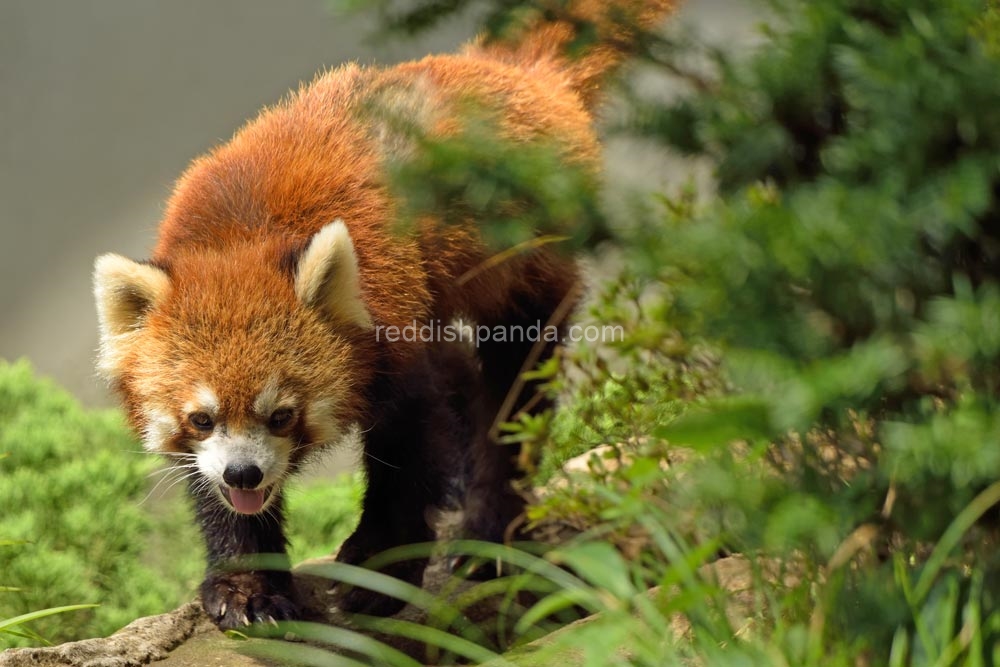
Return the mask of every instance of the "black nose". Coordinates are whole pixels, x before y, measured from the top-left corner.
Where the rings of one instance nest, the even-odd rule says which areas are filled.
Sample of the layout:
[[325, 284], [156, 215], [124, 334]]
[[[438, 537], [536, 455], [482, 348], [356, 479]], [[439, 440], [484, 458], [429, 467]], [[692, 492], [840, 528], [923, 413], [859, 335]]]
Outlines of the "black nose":
[[254, 489], [259, 485], [263, 478], [263, 474], [259, 467], [253, 464], [241, 463], [234, 463], [226, 466], [223, 475], [224, 481], [231, 487], [243, 489]]

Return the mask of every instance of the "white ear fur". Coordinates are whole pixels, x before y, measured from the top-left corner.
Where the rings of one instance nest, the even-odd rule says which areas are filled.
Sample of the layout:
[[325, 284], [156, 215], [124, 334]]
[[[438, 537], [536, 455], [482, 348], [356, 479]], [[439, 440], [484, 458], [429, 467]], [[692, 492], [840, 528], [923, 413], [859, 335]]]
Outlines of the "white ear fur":
[[98, 315], [101, 341], [97, 368], [107, 377], [115, 376], [130, 338], [141, 328], [144, 318], [149, 309], [162, 300], [170, 289], [169, 277], [162, 270], [147, 264], [139, 263], [115, 254], [106, 254], [96, 258], [94, 274], [94, 292]]
[[321, 308], [334, 318], [352, 323], [364, 329], [370, 329], [374, 326], [370, 315], [362, 299], [357, 260], [352, 240], [345, 224], [340, 219], [328, 224], [315, 234], [298, 263], [295, 284], [296, 295], [305, 306]]

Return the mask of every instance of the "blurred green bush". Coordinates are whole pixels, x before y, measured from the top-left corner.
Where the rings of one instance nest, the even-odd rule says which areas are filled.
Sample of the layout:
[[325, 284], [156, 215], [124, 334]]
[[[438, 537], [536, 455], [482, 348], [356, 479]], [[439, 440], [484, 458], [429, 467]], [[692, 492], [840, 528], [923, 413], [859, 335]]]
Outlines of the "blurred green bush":
[[[192, 596], [196, 579], [191, 577], [201, 560], [189, 526], [168, 507], [153, 508], [143, 503], [151, 487], [149, 476], [159, 463], [154, 457], [141, 455], [141, 447], [127, 429], [118, 410], [87, 411], [55, 384], [35, 376], [28, 362], [0, 362], [0, 454], [0, 497], [3, 503], [0, 539], [7, 541], [0, 549], [0, 585], [11, 588], [0, 592], [0, 618], [7, 618], [48, 607], [80, 603], [100, 603], [99, 607], [35, 621], [29, 628], [52, 642], [110, 634], [137, 617], [166, 611]], [[25, 641], [6, 636], [1, 641], [15, 644]]]

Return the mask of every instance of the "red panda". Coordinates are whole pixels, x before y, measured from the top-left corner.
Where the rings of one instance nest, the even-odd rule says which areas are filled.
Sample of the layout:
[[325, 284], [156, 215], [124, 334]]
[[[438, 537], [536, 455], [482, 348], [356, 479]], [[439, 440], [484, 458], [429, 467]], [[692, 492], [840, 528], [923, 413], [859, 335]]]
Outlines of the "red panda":
[[[581, 1], [535, 16], [515, 38], [471, 43], [458, 54], [434, 56], [388, 68], [344, 66], [321, 75], [280, 104], [264, 110], [223, 145], [195, 160], [179, 179], [167, 206], [151, 258], [139, 263], [111, 253], [97, 258], [93, 280], [101, 334], [98, 368], [119, 394], [143, 445], [197, 471], [189, 487], [207, 546], [208, 567], [200, 592], [205, 611], [223, 630], [253, 621], [296, 618], [289, 573], [278, 571], [231, 571], [226, 561], [249, 554], [286, 552], [282, 515], [282, 486], [316, 450], [336, 443], [355, 424], [363, 435], [367, 485], [359, 527], [338, 553], [339, 560], [357, 565], [389, 547], [433, 539], [424, 511], [441, 500], [456, 446], [469, 450], [464, 529], [469, 537], [498, 541], [524, 506], [509, 484], [515, 472], [512, 449], [495, 446], [480, 424], [497, 416], [533, 344], [482, 341], [473, 360], [433, 341], [388, 342], [380, 330], [459, 317], [489, 326], [543, 323], [576, 294], [577, 274], [573, 261], [542, 246], [464, 277], [488, 259], [488, 250], [474, 224], [456, 226], [430, 219], [403, 233], [395, 223], [399, 207], [388, 187], [386, 165], [415, 148], [403, 131], [370, 110], [373, 99], [434, 138], [461, 131], [463, 101], [472, 98], [495, 114], [503, 139], [520, 145], [543, 140], [557, 142], [564, 160], [596, 173], [600, 155], [592, 114], [601, 79], [626, 56], [636, 32], [615, 19], [625, 14], [646, 28], [670, 11], [672, 0]], [[343, 609], [377, 614], [393, 614], [403, 603], [356, 587], [340, 598]], [[597, 37], [579, 58], [563, 54], [581, 19], [597, 25]], [[424, 562], [387, 566], [386, 572], [420, 585]], [[513, 408], [539, 409], [524, 389]]]

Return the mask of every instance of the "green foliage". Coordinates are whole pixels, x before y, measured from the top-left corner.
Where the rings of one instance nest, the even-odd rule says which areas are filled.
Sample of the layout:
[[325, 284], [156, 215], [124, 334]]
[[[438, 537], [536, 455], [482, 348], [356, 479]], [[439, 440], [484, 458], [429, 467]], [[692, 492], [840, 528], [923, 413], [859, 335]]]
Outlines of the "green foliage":
[[[116, 411], [84, 411], [72, 398], [49, 382], [35, 378], [27, 362], [0, 363], [0, 453], [0, 495], [5, 501], [4, 519], [0, 527], [0, 570], [5, 588], [0, 594], [0, 619], [72, 603], [100, 603], [99, 607], [37, 619], [25, 627], [52, 642], [109, 634], [141, 615], [161, 613], [192, 595], [188, 552], [177, 546], [153, 560], [147, 548], [152, 529], [148, 512], [140, 506], [148, 491], [147, 476], [158, 463], [151, 457], [144, 457]], [[2, 641], [18, 646], [29, 639], [6, 637]], [[185, 540], [173, 544], [192, 544], [188, 535]]]
[[602, 285], [590, 303], [585, 321], [599, 323], [609, 334], [599, 343], [580, 342], [567, 349], [561, 365], [541, 370], [539, 377], [548, 378], [548, 389], [561, 400], [565, 408], [532, 423], [523, 418], [508, 429], [515, 434], [507, 437], [522, 442], [527, 451], [522, 458], [528, 462], [538, 461], [535, 483], [544, 483], [566, 460], [603, 444], [636, 444], [647, 440], [660, 426], [679, 414], [689, 405], [699, 403], [708, 395], [722, 392], [722, 384], [716, 369], [717, 363], [708, 350], [688, 343], [661, 320], [666, 295], [651, 289], [649, 283], [625, 272]]
[[776, 438], [791, 430], [805, 432], [819, 423], [843, 430], [850, 409], [876, 420], [882, 448], [868, 452], [879, 468], [871, 493], [885, 494], [890, 480], [897, 486], [897, 512], [923, 508], [918, 536], [933, 537], [1000, 469], [990, 446], [997, 380], [996, 363], [997, 194], [1000, 190], [1000, 88], [989, 74], [999, 63], [976, 35], [987, 8], [980, 2], [855, 3], [843, 0], [782, 4], [777, 8], [786, 27], [772, 32], [772, 43], [744, 62], [721, 61], [718, 87], [683, 101], [661, 119], [662, 137], [696, 137], [684, 147], [717, 160], [722, 198], [694, 219], [670, 225], [672, 244], [647, 245], [653, 263], [680, 269], [675, 312], [683, 328], [726, 342], [726, 359], [743, 396], [759, 405], [752, 423], [737, 414], [714, 413], [754, 438]]
[[1000, 55], [1000, 6], [995, 2], [991, 2], [989, 7], [986, 11], [973, 25], [973, 33], [975, 37], [981, 41], [984, 47], [992, 56], [996, 56]]
[[[667, 216], [667, 225], [644, 229], [621, 241], [642, 259], [650, 278], [673, 286], [672, 319], [688, 337], [703, 337], [718, 345], [735, 394], [655, 431], [666, 440], [696, 445], [719, 465], [698, 467], [684, 483], [694, 488], [675, 497], [693, 512], [705, 511], [706, 490], [734, 489], [713, 502], [724, 512], [714, 533], [730, 548], [748, 553], [797, 554], [808, 568], [834, 562], [856, 529], [873, 526], [862, 552], [895, 553], [895, 575], [863, 557], [849, 574], [831, 577], [810, 612], [838, 619], [810, 638], [815, 652], [843, 646], [878, 663], [980, 664], [990, 661], [1000, 610], [981, 582], [994, 576], [993, 521], [957, 523], [1000, 472], [995, 444], [998, 376], [997, 293], [1000, 210], [1000, 86], [989, 73], [997, 68], [992, 9], [977, 1], [860, 3], [849, 0], [774, 3], [778, 20], [752, 58], [717, 57], [717, 83], [653, 114], [645, 101], [633, 129], [655, 135], [679, 150], [714, 160], [721, 196], [690, 216]], [[951, 581], [947, 599], [910, 594], [918, 578], [925, 592]], [[922, 578], [925, 555], [932, 552], [950, 565]], [[751, 448], [734, 460], [727, 451], [732, 440], [745, 440]]]
[[[541, 234], [550, 234], [545, 240], [571, 240], [577, 245], [596, 242], [606, 237], [594, 189], [595, 177], [591, 170], [565, 160], [565, 149], [554, 139], [541, 139], [528, 145], [517, 145], [503, 139], [498, 120], [482, 108], [481, 101], [470, 97], [461, 109], [462, 127], [455, 135], [443, 138], [408, 125], [409, 119], [391, 117], [386, 120], [417, 146], [404, 160], [390, 164], [390, 182], [402, 204], [400, 224], [417, 224], [426, 214], [442, 217], [446, 223], [455, 224], [471, 219], [481, 225], [487, 242], [499, 250], [530, 243]], [[367, 111], [375, 114], [386, 114], [376, 98]]]

